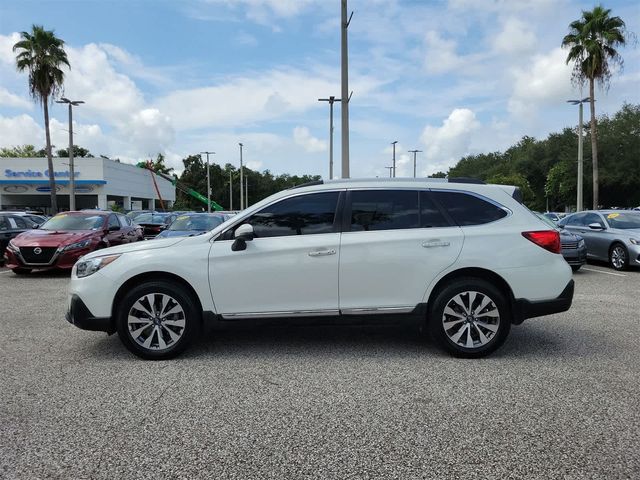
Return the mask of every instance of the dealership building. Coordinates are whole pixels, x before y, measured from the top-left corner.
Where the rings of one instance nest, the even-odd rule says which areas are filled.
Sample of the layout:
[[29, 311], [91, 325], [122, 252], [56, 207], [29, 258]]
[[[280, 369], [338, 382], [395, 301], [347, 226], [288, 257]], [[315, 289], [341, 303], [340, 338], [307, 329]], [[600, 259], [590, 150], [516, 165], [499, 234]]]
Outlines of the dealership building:
[[[166, 209], [175, 202], [175, 186], [169, 181], [153, 174], [148, 170], [114, 160], [103, 158], [74, 158], [76, 209], [107, 209], [116, 204], [126, 210], [137, 209], [155, 209], [161, 207], [160, 200], [162, 200]], [[0, 209], [5, 210], [30, 208], [50, 212], [50, 191], [47, 158], [0, 158]], [[70, 183], [69, 158], [53, 158], [54, 174], [59, 210], [67, 210], [69, 206]]]

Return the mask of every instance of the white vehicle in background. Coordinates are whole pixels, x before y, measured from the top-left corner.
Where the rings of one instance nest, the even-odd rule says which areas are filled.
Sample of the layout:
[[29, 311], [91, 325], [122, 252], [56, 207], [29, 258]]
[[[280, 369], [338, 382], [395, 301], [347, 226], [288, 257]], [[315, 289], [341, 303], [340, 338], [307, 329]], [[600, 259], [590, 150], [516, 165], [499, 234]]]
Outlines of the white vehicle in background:
[[504, 343], [511, 326], [529, 318], [569, 310], [574, 292], [571, 270], [560, 253], [560, 235], [521, 204], [517, 188], [460, 181], [434, 182], [422, 179], [320, 181], [280, 192], [241, 212], [209, 233], [189, 238], [165, 239], [100, 250], [84, 257], [73, 267], [67, 319], [80, 328], [117, 333], [128, 349], [144, 359], [166, 359], [181, 353], [195, 337], [204, 322], [243, 322], [255, 319], [289, 319], [300, 316], [305, 321], [330, 317], [352, 320], [359, 317], [415, 320], [427, 328], [439, 345], [457, 356], [484, 357]]

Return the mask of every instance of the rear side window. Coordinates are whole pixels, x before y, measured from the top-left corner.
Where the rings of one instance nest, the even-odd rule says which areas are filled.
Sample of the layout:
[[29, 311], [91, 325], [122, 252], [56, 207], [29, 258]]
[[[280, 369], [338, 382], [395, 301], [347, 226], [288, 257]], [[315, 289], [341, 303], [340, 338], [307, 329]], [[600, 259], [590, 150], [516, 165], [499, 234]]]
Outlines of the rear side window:
[[351, 191], [351, 231], [370, 231], [419, 228], [420, 222], [419, 215], [418, 192], [409, 190], [369, 190], [365, 191]]
[[26, 221], [23, 219], [19, 217], [12, 217], [18, 229], [25, 229], [29, 228]]
[[251, 224], [254, 230], [254, 235], [258, 238], [331, 233], [334, 231], [334, 222], [339, 192], [325, 192], [298, 196], [286, 199], [266, 207], [248, 219], [245, 223]]
[[486, 224], [498, 220], [507, 216], [507, 212], [501, 208], [487, 201], [473, 195], [462, 192], [431, 191], [432, 195], [439, 204], [442, 205], [455, 222], [460, 226], [468, 226]]

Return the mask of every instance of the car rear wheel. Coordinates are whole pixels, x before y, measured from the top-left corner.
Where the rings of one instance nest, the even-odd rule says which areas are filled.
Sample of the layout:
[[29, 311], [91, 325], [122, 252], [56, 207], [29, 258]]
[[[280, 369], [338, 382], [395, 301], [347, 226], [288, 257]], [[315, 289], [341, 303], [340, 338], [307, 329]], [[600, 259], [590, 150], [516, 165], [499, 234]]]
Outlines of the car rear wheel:
[[579, 271], [582, 265], [571, 265], [572, 271], [577, 273], [578, 269]]
[[619, 243], [615, 243], [611, 248], [609, 253], [609, 257], [610, 265], [615, 269], [621, 271], [626, 269], [628, 265], [628, 253], [626, 247]]
[[167, 281], [152, 281], [137, 286], [125, 295], [118, 308], [117, 329], [120, 339], [131, 352], [144, 359], [159, 360], [172, 358], [183, 352], [196, 336], [200, 325], [201, 315], [192, 294], [179, 284]]
[[456, 356], [474, 358], [485, 356], [496, 350], [505, 340], [510, 330], [511, 322], [510, 310], [505, 295], [491, 283], [479, 278], [462, 278], [454, 281], [439, 292], [432, 303], [428, 322], [431, 334], [442, 348]]

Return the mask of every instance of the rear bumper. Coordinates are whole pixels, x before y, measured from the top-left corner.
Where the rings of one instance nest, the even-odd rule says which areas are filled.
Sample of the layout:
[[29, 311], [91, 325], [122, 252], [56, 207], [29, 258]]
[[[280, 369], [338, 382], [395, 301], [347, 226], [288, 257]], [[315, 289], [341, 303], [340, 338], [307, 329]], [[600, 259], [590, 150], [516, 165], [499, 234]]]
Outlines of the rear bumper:
[[115, 326], [113, 320], [109, 317], [95, 317], [80, 298], [79, 295], [72, 295], [69, 303], [69, 307], [65, 316], [66, 320], [80, 329], [94, 331], [103, 331], [111, 334], [115, 332]]
[[513, 323], [518, 324], [529, 318], [538, 317], [567, 311], [571, 307], [574, 291], [574, 281], [570, 280], [560, 295], [555, 299], [540, 301], [531, 301], [524, 299], [515, 299], [513, 305]]
[[562, 249], [562, 255], [569, 265], [582, 265], [586, 263], [587, 257], [587, 251], [586, 247], [581, 247], [583, 248], [570, 250]]

